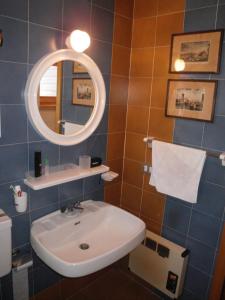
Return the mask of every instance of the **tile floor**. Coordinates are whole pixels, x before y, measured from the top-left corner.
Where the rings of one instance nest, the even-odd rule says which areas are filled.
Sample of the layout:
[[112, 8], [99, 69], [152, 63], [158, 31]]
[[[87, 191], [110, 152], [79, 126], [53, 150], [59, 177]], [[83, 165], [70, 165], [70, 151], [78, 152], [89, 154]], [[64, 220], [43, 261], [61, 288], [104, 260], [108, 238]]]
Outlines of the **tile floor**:
[[161, 300], [161, 298], [153, 293], [149, 286], [146, 287], [140, 280], [140, 282], [128, 271], [116, 265], [109, 267], [91, 275], [80, 278], [74, 279], [63, 279], [60, 283], [53, 286], [41, 292], [30, 299], [31, 300]]
[[123, 300], [127, 299], [132, 300], [160, 300], [160, 298], [154, 294], [151, 291], [140, 284], [135, 280], [124, 272], [114, 268], [107, 272], [101, 277], [97, 279], [88, 286], [82, 290], [77, 294], [69, 298], [69, 300]]

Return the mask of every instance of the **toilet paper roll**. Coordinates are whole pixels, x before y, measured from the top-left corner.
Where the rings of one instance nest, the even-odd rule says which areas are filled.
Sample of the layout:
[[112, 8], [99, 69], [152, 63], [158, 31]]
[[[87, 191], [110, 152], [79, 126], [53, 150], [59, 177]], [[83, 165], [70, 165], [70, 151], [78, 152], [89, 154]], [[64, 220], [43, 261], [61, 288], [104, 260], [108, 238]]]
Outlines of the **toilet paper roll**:
[[14, 300], [29, 300], [29, 290], [28, 273], [28, 269], [26, 268], [19, 271], [15, 270], [14, 269], [12, 273], [13, 283], [13, 290]]

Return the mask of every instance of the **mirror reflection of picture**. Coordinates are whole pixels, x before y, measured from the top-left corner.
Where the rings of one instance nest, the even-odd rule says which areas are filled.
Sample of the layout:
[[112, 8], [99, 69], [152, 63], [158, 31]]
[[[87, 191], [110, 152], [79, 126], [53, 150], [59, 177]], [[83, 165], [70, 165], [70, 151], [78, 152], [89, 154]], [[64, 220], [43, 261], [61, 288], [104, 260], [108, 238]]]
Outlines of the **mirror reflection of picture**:
[[79, 73], [77, 74], [82, 73], [87, 73], [87, 71], [86, 67], [82, 65], [82, 64], [78, 62], [74, 62], [73, 65], [73, 73]]
[[168, 80], [167, 93], [166, 116], [191, 119], [209, 121], [207, 122], [212, 122], [213, 118], [215, 102], [215, 98], [217, 86], [217, 81], [213, 80], [180, 80], [172, 79]]
[[[94, 89], [91, 78], [90, 78], [86, 68], [77, 61], [66, 60], [64, 61], [60, 61], [49, 67], [41, 78], [38, 93], [38, 102], [40, 115], [48, 128], [57, 133], [65, 135], [77, 132], [79, 130], [87, 123], [92, 113], [94, 104]], [[75, 65], [83, 68], [82, 74], [73, 73], [73, 68]], [[77, 100], [77, 104], [81, 106], [75, 106], [73, 102], [72, 103], [73, 95]], [[78, 83], [74, 89], [72, 87], [73, 79]]]
[[92, 80], [88, 79], [73, 79], [73, 98], [72, 103], [74, 104], [90, 106], [94, 106], [95, 102], [95, 97], [94, 88]]
[[[223, 30], [214, 30], [210, 31], [193, 32], [174, 34], [172, 35], [170, 55], [170, 73], [218, 73], [220, 69], [220, 64], [222, 47], [223, 35]], [[182, 68], [177, 66], [177, 62], [182, 62]]]

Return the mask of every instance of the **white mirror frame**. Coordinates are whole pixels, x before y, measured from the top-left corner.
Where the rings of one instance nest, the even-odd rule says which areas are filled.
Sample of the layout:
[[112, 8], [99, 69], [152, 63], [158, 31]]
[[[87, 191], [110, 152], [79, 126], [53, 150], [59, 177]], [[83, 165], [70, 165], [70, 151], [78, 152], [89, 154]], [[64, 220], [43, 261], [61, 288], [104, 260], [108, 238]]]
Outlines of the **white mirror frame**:
[[[70, 49], [62, 49], [47, 55], [40, 59], [34, 66], [29, 75], [24, 92], [26, 109], [29, 119], [36, 131], [46, 139], [55, 144], [67, 146], [78, 144], [85, 140], [95, 131], [101, 120], [104, 112], [106, 99], [106, 94], [104, 81], [101, 73], [98, 67], [90, 57], [83, 53], [78, 53]], [[95, 105], [90, 118], [84, 127], [77, 132], [71, 135], [63, 135], [56, 133], [47, 127], [40, 114], [38, 106], [38, 97], [37, 99], [38, 90], [41, 78], [49, 67], [58, 62], [65, 60], [70, 60], [78, 62], [85, 66], [93, 82], [95, 90]]]

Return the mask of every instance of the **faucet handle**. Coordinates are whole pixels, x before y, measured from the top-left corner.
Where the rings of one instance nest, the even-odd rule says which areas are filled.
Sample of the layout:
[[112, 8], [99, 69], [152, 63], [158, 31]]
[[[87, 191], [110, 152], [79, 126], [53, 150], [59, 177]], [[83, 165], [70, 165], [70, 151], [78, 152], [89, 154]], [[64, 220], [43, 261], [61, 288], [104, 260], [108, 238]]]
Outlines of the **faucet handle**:
[[75, 202], [74, 200], [74, 207], [80, 207], [81, 205], [81, 201], [80, 200], [76, 200]]
[[66, 211], [67, 207], [66, 205], [62, 206], [60, 209], [61, 213], [64, 213]]
[[83, 210], [83, 207], [81, 206], [81, 202], [82, 201], [78, 200], [74, 202], [73, 207], [75, 210]]

